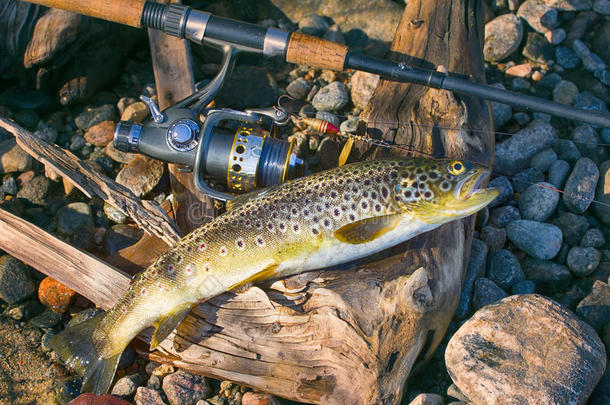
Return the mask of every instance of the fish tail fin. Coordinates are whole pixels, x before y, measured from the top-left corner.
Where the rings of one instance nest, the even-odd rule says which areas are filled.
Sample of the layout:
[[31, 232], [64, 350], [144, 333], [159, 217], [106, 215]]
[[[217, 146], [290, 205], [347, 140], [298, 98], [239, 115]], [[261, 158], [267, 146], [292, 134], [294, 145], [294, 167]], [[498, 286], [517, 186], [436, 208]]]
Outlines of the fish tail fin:
[[55, 352], [65, 361], [66, 365], [75, 370], [81, 375], [83, 379], [82, 392], [92, 392], [98, 395], [106, 393], [110, 387], [120, 358], [121, 353], [108, 357], [104, 357], [94, 343], [93, 338], [93, 333], [96, 327], [105, 314], [100, 314], [88, 320], [68, 328], [51, 338], [50, 345]]

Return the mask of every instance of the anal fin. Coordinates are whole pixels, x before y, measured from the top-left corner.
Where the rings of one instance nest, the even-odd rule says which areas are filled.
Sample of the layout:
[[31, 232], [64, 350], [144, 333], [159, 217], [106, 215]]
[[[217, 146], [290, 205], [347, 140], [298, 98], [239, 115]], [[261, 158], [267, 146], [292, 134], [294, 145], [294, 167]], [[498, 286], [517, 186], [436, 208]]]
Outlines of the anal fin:
[[378, 238], [384, 234], [394, 229], [401, 222], [401, 216], [398, 214], [392, 214], [388, 215], [368, 218], [345, 225], [334, 232], [334, 236], [342, 242], [352, 244], [359, 244], [369, 242]]
[[172, 332], [185, 317], [193, 304], [184, 304], [176, 307], [168, 313], [156, 320], [154, 324], [155, 330], [153, 334], [150, 346], [150, 350], [155, 350], [160, 343]]

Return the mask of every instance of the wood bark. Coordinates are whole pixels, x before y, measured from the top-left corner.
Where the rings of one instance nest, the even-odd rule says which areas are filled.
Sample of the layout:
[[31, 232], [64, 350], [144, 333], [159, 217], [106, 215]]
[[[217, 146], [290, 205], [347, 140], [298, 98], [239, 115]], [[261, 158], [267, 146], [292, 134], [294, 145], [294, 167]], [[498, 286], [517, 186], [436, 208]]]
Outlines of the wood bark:
[[[297, 401], [324, 404], [395, 404], [400, 402], [407, 378], [417, 361], [428, 359], [445, 332], [457, 304], [472, 233], [472, 220], [453, 222], [358, 264], [306, 273], [279, 281], [262, 283], [240, 294], [227, 293], [196, 306], [168, 339], [149, 357], [221, 379], [227, 379]], [[493, 148], [489, 112], [484, 102], [418, 86], [381, 81], [364, 116], [369, 136], [411, 145], [422, 153], [490, 163]], [[480, 1], [450, 0], [409, 0], [393, 43], [393, 58], [428, 67], [442, 65], [454, 72], [472, 75], [482, 81], [482, 18], [479, 14]], [[123, 289], [116, 284], [126, 283], [126, 277], [110, 267], [100, 266], [106, 276], [98, 282], [114, 285], [80, 285], [76, 290], [87, 297], [87, 289], [102, 289], [108, 293], [104, 305], [118, 298]], [[360, 158], [372, 158], [389, 152], [362, 144], [359, 149]]]

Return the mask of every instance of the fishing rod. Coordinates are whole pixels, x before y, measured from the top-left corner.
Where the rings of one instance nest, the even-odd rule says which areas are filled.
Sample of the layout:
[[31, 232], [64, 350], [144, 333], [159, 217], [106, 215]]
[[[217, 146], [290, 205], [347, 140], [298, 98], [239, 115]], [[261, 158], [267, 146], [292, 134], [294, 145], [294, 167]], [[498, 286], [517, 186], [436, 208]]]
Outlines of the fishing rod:
[[[610, 128], [610, 115], [581, 109], [532, 96], [496, 88], [443, 72], [418, 68], [402, 62], [395, 62], [350, 52], [347, 46], [297, 32], [291, 32], [225, 18], [176, 3], [165, 4], [142, 0], [112, 0], [98, 1], [70, 0], [28, 0], [33, 3], [58, 8], [139, 28], [146, 27], [160, 30], [167, 34], [219, 49], [223, 55], [220, 69], [214, 78], [202, 89], [162, 111], [158, 107], [152, 98], [140, 97], [150, 108], [152, 119], [143, 124], [122, 121], [115, 127], [114, 146], [121, 151], [141, 153], [163, 161], [183, 165], [181, 170], [194, 172], [195, 186], [202, 192], [218, 200], [226, 201], [234, 198], [235, 194], [273, 185], [301, 175], [304, 169], [303, 161], [293, 151], [294, 143], [279, 139], [275, 135], [278, 126], [286, 125], [293, 115], [280, 105], [268, 108], [239, 110], [207, 108], [232, 72], [237, 56], [243, 52], [261, 54], [266, 57], [280, 57], [287, 62], [336, 71], [351, 69], [377, 74], [389, 80], [412, 83], [455, 92], [592, 124], [598, 126]], [[219, 191], [207, 183], [224, 184], [228, 192]], [[325, 129], [338, 132], [338, 128], [325, 125]]]

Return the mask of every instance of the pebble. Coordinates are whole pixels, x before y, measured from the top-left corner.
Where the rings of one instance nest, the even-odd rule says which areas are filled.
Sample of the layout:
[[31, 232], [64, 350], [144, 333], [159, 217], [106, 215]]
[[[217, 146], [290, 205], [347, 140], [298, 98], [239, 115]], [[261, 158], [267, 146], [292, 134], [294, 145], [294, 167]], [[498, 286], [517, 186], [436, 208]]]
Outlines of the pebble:
[[559, 65], [566, 69], [575, 69], [580, 65], [581, 61], [577, 54], [571, 49], [564, 46], [560, 46], [555, 48], [554, 52], [556, 61]]
[[329, 25], [325, 18], [319, 15], [315, 14], [310, 14], [301, 18], [298, 23], [298, 26], [301, 32], [308, 35], [318, 36], [318, 37], [323, 35], [329, 27]]
[[66, 234], [73, 234], [76, 230], [78, 228], [82, 226], [89, 227], [93, 227], [94, 223], [92, 215], [91, 207], [87, 204], [83, 202], [75, 202], [66, 205], [59, 209], [57, 216], [57, 226], [59, 231]]
[[592, 5], [592, 0], [541, 0], [545, 3], [561, 11], [578, 11], [587, 10], [591, 9]]
[[110, 394], [125, 398], [129, 397], [135, 394], [138, 387], [140, 385], [146, 380], [145, 376], [139, 373], [135, 373], [123, 377], [117, 380], [113, 387]]
[[79, 312], [75, 313], [70, 320], [66, 326], [69, 327], [77, 325], [102, 313], [104, 311], [98, 308], [92, 307], [93, 308], [88, 308]]
[[590, 247], [597, 248], [601, 247], [606, 243], [603, 232], [599, 229], [595, 228], [590, 228], [592, 229], [587, 230], [580, 242], [580, 246], [585, 247]]
[[162, 384], [162, 388], [167, 397], [170, 405], [193, 405], [200, 399], [204, 399], [210, 392], [208, 385], [204, 378], [204, 377], [180, 370], [172, 374], [167, 375], [163, 380]]
[[444, 399], [441, 395], [429, 393], [423, 393], [416, 396], [408, 405], [444, 405], [445, 403]]
[[459, 389], [474, 403], [489, 404], [493, 403], [584, 404], [605, 371], [606, 360], [603, 344], [593, 329], [564, 307], [545, 297], [532, 294], [511, 296], [482, 309], [462, 325], [449, 341], [445, 353], [445, 360], [448, 372]]
[[593, 5], [593, 10], [599, 14], [604, 15], [610, 15], [610, 1], [608, 0], [595, 0], [595, 1]]
[[543, 222], [550, 218], [557, 208], [559, 201], [559, 193], [551, 188], [554, 188], [554, 185], [546, 182], [541, 182], [529, 186], [521, 195], [519, 201], [519, 208], [522, 219]]
[[54, 312], [50, 308], [46, 308], [42, 313], [34, 317], [30, 321], [30, 323], [35, 326], [41, 328], [51, 328], [59, 324], [63, 319], [63, 314]]
[[595, 191], [598, 179], [600, 174], [597, 165], [590, 159], [585, 157], [578, 160], [567, 180], [564, 189], [563, 198], [563, 202], [568, 209], [574, 213], [581, 214], [587, 210], [595, 196]]
[[93, 126], [84, 134], [84, 139], [89, 143], [96, 146], [105, 146], [113, 140], [114, 132], [116, 124], [112, 121], [103, 121]]
[[136, 101], [126, 107], [121, 115], [121, 121], [127, 121], [132, 122], [141, 123], [149, 116], [150, 112], [149, 108], [144, 102], [140, 101]]
[[126, 187], [138, 197], [142, 197], [151, 191], [159, 183], [164, 171], [164, 166], [163, 162], [141, 155], [136, 155], [138, 156], [125, 166], [117, 175], [116, 182]]
[[16, 143], [15, 139], [8, 139], [0, 142], [0, 173], [9, 173], [26, 171], [30, 169], [32, 165], [32, 157], [28, 154], [20, 147]]
[[104, 153], [111, 159], [117, 162], [124, 163], [128, 163], [135, 159], [138, 155], [137, 154], [124, 152], [118, 150], [114, 147], [113, 143], [109, 143], [104, 150]]
[[576, 309], [576, 314], [595, 329], [601, 331], [610, 321], [610, 285], [601, 281], [596, 280], [593, 285], [591, 291], [578, 305]]
[[547, 31], [544, 35], [548, 42], [552, 44], [553, 45], [557, 45], [564, 41], [567, 35], [565, 30], [561, 28], [558, 28]]
[[504, 249], [490, 252], [487, 263], [487, 277], [502, 289], [507, 290], [514, 284], [525, 279], [525, 277], [518, 260], [513, 253]]
[[317, 111], [335, 111], [339, 110], [345, 106], [349, 100], [345, 86], [343, 83], [337, 81], [329, 84], [321, 88], [312, 99], [312, 104]]
[[351, 85], [351, 98], [354, 105], [361, 110], [366, 108], [379, 81], [379, 75], [372, 74], [366, 72], [358, 71], [355, 72], [350, 81]]
[[[600, 135], [601, 135], [602, 141], [606, 144], [610, 144], [610, 128], [602, 128]], [[609, 145], [605, 145], [603, 146], [607, 146]]]
[[24, 263], [9, 255], [0, 256], [0, 298], [9, 304], [13, 304], [22, 300], [31, 295], [35, 290], [36, 285], [32, 279], [30, 269]]
[[[531, 119], [528, 113], [524, 112], [517, 112], [513, 115], [513, 119], [520, 125], [523, 126], [531, 122]], [[517, 80], [516, 78], [513, 82], [513, 90], [517, 90], [515, 84]], [[529, 88], [529, 84], [527, 84], [526, 89]], [[520, 79], [518, 80], [522, 80], [524, 79]]]
[[36, 205], [46, 206], [48, 202], [48, 198], [51, 193], [51, 183], [49, 179], [42, 175], [38, 175], [25, 182], [22, 187], [17, 193], [17, 197], [25, 199]]
[[340, 131], [343, 132], [352, 133], [356, 133], [358, 126], [359, 118], [357, 117], [347, 119], [340, 124]]
[[11, 175], [5, 175], [2, 180], [2, 185], [0, 188], [0, 192], [4, 192], [4, 193], [12, 195], [16, 195], [18, 191], [16, 179]]
[[175, 370], [173, 366], [169, 364], [159, 364], [155, 362], [149, 362], [145, 367], [146, 373], [150, 375], [155, 375], [160, 378], [164, 377], [175, 372]]
[[492, 281], [486, 278], [479, 278], [474, 285], [473, 301], [472, 301], [474, 310], [478, 310], [483, 307], [493, 303], [507, 296], [506, 292], [499, 287]]
[[532, 158], [530, 162], [530, 166], [538, 169], [543, 172], [549, 171], [550, 166], [557, 160], [557, 155], [555, 151], [551, 148], [547, 148], [536, 154]]
[[516, 207], [507, 205], [508, 206], [503, 206], [494, 208], [490, 210], [489, 219], [489, 224], [495, 227], [499, 228], [503, 228], [509, 223], [515, 220], [520, 219], [520, 215], [519, 211]]
[[587, 91], [583, 91], [576, 95], [574, 99], [573, 103], [575, 107], [583, 109], [592, 111], [596, 111], [604, 113], [608, 113], [608, 108], [605, 102]]
[[526, 168], [532, 156], [550, 146], [551, 142], [557, 137], [558, 131], [548, 124], [540, 121], [534, 121], [527, 127], [522, 129], [506, 140], [496, 145], [495, 150], [494, 170], [504, 175], [513, 175]]
[[119, 251], [136, 243], [143, 235], [143, 230], [137, 227], [128, 225], [118, 224], [119, 225], [114, 225], [104, 234], [103, 243], [103, 250], [105, 255], [110, 256]]
[[558, 13], [556, 9], [549, 6], [538, 0], [527, 0], [521, 4], [517, 12], [517, 16], [522, 18], [536, 31], [543, 33], [557, 26], [558, 20]]
[[527, 36], [525, 45], [522, 51], [523, 56], [530, 60], [534, 62], [541, 63], [546, 63], [554, 57], [553, 47], [547, 40], [543, 35], [533, 32], [529, 32]]
[[473, 293], [474, 285], [475, 281], [484, 275], [485, 271], [486, 258], [488, 250], [486, 244], [477, 239], [473, 239], [470, 254], [468, 265], [464, 279], [463, 285], [460, 298], [454, 317], [457, 319], [465, 319], [470, 310], [470, 306]]
[[93, 126], [104, 121], [114, 121], [117, 116], [116, 108], [113, 105], [107, 104], [91, 109], [84, 111], [76, 116], [74, 120], [76, 127], [84, 131], [86, 131]]
[[523, 25], [520, 18], [511, 13], [508, 13], [497, 17], [485, 25], [484, 57], [487, 62], [496, 62], [505, 59], [518, 49], [523, 37]]
[[511, 294], [529, 294], [534, 293], [535, 289], [535, 284], [533, 281], [529, 280], [523, 280], [514, 284], [511, 289]]
[[557, 152], [558, 158], [566, 161], [570, 163], [574, 163], [581, 158], [580, 152], [576, 146], [571, 140], [563, 139], [559, 139], [554, 142], [552, 147]]
[[67, 286], [50, 277], [45, 277], [40, 284], [38, 290], [38, 296], [42, 304], [48, 307], [54, 312], [61, 313], [66, 312], [76, 294], [76, 292]]
[[570, 249], [567, 257], [566, 264], [573, 274], [577, 276], [583, 277], [593, 273], [600, 263], [601, 257], [601, 253], [596, 249], [592, 247], [583, 247], [577, 246]]
[[610, 71], [606, 69], [599, 69], [601, 70], [597, 70], [594, 72], [594, 76], [601, 81], [604, 85], [609, 86], [610, 84]]
[[345, 43], [345, 39], [341, 31], [339, 26], [336, 24], [332, 24], [324, 34], [323, 39], [334, 42], [344, 45]]
[[41, 344], [40, 346], [43, 352], [49, 352], [53, 349], [50, 345], [50, 339], [58, 333], [58, 332], [52, 329], [50, 329], [44, 333], [41, 339]]
[[301, 77], [300, 77], [290, 83], [286, 88], [286, 92], [291, 96], [299, 100], [305, 99], [311, 89], [311, 85], [308, 81]]
[[340, 124], [340, 118], [336, 115], [332, 113], [325, 111], [320, 111], [318, 112], [317, 112], [315, 117], [322, 120], [329, 122], [338, 127]]
[[548, 173], [548, 180], [555, 188], [563, 189], [564, 184], [570, 170], [570, 165], [564, 160], [556, 160], [550, 167]]
[[83, 393], [76, 398], [69, 402], [69, 405], [131, 405], [131, 403], [110, 394], [97, 395], [92, 393]]
[[[491, 103], [493, 115], [494, 126], [495, 130], [498, 130], [511, 120], [512, 116], [513, 116], [512, 107], [509, 105], [492, 101]], [[497, 88], [506, 89], [501, 83], [495, 83], [490, 85]]]
[[530, 63], [524, 63], [526, 64], [521, 64], [512, 66], [506, 69], [505, 74], [507, 76], [509, 76], [519, 78], [524, 78], [530, 76], [530, 75], [532, 71], [532, 67]]
[[246, 392], [243, 396], [241, 404], [244, 405], [280, 405], [280, 403], [273, 395], [265, 393], [250, 392]]
[[159, 377], [153, 374], [149, 376], [146, 387], [149, 388], [157, 390], [161, 389], [161, 381]]
[[569, 269], [565, 266], [550, 261], [526, 258], [522, 262], [522, 268], [527, 279], [533, 281], [536, 286], [536, 290], [545, 293], [551, 293], [559, 291], [564, 291], [568, 289], [572, 279]]
[[49, 126], [41, 126], [40, 129], [39, 129], [34, 132], [34, 136], [35, 136], [41, 140], [50, 144], [52, 144], [56, 142], [58, 135], [57, 129], [54, 128]]
[[538, 169], [534, 167], [530, 167], [520, 172], [513, 176], [513, 187], [516, 192], [521, 193], [525, 191], [529, 187], [534, 184], [544, 181], [544, 174]]
[[160, 392], [156, 390], [144, 387], [137, 387], [136, 393], [134, 397], [134, 401], [136, 405], [166, 405], [161, 396]]
[[590, 125], [581, 125], [573, 129], [571, 134], [571, 138], [576, 145], [582, 156], [592, 159], [594, 162], [599, 163], [607, 159], [608, 155], [607, 147], [600, 147], [601, 139], [594, 128]]
[[600, 174], [596, 190], [595, 199], [598, 203], [592, 203], [592, 211], [601, 222], [606, 225], [610, 225], [610, 160], [602, 162], [599, 168]]
[[104, 206], [103, 208], [104, 212], [109, 219], [114, 222], [118, 224], [122, 224], [126, 222], [128, 216], [123, 213], [122, 211], [117, 208], [106, 202], [104, 202]]
[[553, 101], [564, 104], [571, 105], [575, 97], [579, 91], [578, 87], [572, 82], [567, 80], [562, 80], [553, 90]]
[[483, 242], [487, 245], [490, 251], [496, 251], [500, 249], [505, 245], [506, 241], [506, 230], [502, 228], [498, 228], [491, 226], [485, 226], [481, 231], [480, 237]]
[[589, 227], [589, 223], [585, 217], [568, 212], [561, 212], [557, 217], [552, 220], [552, 223], [560, 228], [564, 237], [564, 241], [573, 246], [577, 246]]
[[528, 220], [515, 220], [508, 224], [506, 228], [508, 239], [517, 247], [532, 257], [540, 259], [547, 260], [554, 258], [560, 250], [562, 242], [562, 231], [555, 225]]
[[492, 187], [498, 189], [500, 193], [488, 206], [491, 208], [502, 205], [508, 202], [512, 198], [514, 193], [512, 185], [510, 181], [506, 176], [500, 176], [493, 179], [489, 182], [488, 187]]

